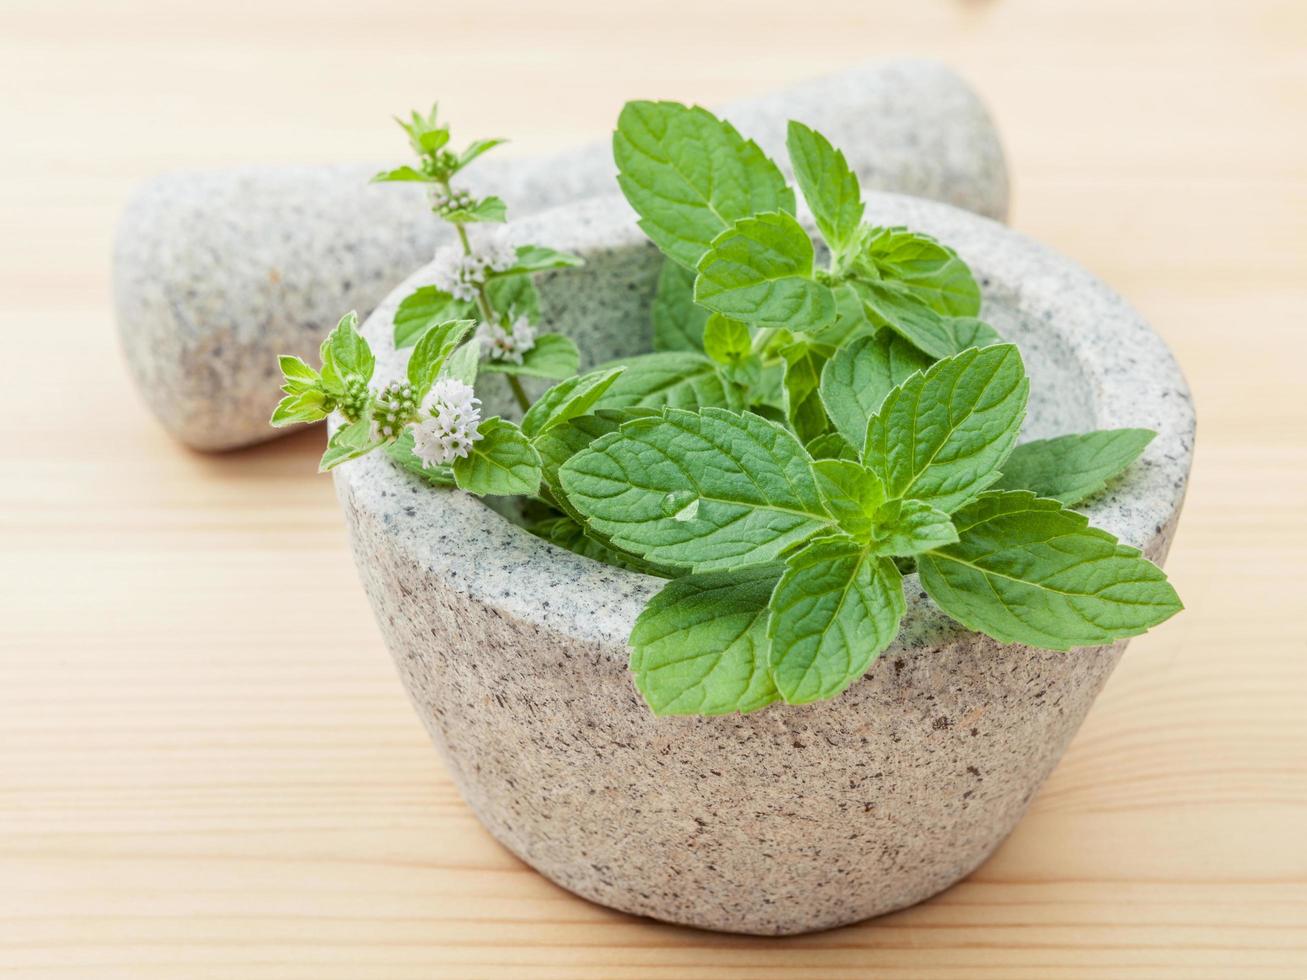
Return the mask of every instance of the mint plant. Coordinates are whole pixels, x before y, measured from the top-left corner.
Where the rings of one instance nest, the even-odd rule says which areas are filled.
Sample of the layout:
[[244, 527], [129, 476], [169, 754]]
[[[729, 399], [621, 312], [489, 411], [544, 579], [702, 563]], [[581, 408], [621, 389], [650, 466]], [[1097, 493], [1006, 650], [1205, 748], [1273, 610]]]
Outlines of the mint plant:
[[[532, 274], [577, 264], [575, 257], [475, 232], [471, 225], [503, 223], [507, 208], [499, 197], [474, 198], [452, 182], [461, 169], [501, 141], [484, 139], [455, 154], [434, 112], [402, 123], [420, 160], [377, 177], [432, 184], [432, 211], [455, 227], [458, 245], [438, 253], [427, 284], [402, 301], [394, 318], [395, 345], [413, 347], [406, 378], [373, 388], [374, 358], [349, 314], [323, 345], [320, 372], [296, 358], [282, 358], [285, 395], [272, 424], [342, 417], [321, 463], [324, 470], [382, 447], [398, 465], [430, 482], [483, 495], [518, 495], [527, 528], [560, 548], [668, 580], [639, 616], [629, 639], [634, 682], [656, 714], [720, 714], [833, 698], [862, 676], [895, 638], [906, 610], [903, 576], [915, 573], [929, 598], [960, 624], [1001, 641], [1061, 650], [1109, 643], [1144, 632], [1183, 608], [1160, 569], [1070, 508], [1105, 488], [1141, 455], [1154, 433], [1132, 428], [1018, 443], [1030, 387], [1019, 351], [981, 318], [982, 292], [962, 258], [929, 235], [869, 222], [858, 178], [841, 152], [819, 133], [792, 121], [787, 139], [791, 168], [817, 234], [798, 215], [798, 198], [778, 166], [753, 142], [704, 109], [663, 102], [633, 102], [623, 109], [613, 141], [621, 188], [665, 260], [652, 310], [653, 352], [577, 374], [580, 352], [561, 334], [539, 332], [541, 305]], [[522, 411], [520, 423], [479, 416], [478, 379], [505, 375]], [[532, 402], [520, 380], [525, 376], [557, 381]]]

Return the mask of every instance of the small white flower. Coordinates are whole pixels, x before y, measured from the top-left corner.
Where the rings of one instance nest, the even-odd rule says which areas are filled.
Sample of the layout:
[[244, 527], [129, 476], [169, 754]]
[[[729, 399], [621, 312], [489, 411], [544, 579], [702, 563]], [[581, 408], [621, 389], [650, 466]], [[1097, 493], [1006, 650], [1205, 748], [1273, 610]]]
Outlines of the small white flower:
[[477, 430], [480, 420], [480, 400], [474, 396], [472, 387], [457, 379], [442, 379], [433, 386], [424, 403], [422, 416], [412, 427], [414, 438], [414, 454], [428, 467], [446, 465], [467, 456], [473, 443], [483, 438]]
[[477, 290], [485, 284], [488, 272], [503, 272], [516, 264], [516, 251], [506, 234], [499, 230], [484, 234], [475, 244], [472, 253], [466, 255], [458, 245], [441, 247], [435, 254], [431, 270], [434, 284], [440, 289], [463, 301], [471, 302], [476, 298]]
[[511, 325], [511, 331], [498, 322], [482, 323], [478, 326], [477, 336], [487, 357], [494, 360], [509, 361], [519, 365], [523, 363], [523, 355], [535, 347], [537, 330], [525, 317], [520, 317]]

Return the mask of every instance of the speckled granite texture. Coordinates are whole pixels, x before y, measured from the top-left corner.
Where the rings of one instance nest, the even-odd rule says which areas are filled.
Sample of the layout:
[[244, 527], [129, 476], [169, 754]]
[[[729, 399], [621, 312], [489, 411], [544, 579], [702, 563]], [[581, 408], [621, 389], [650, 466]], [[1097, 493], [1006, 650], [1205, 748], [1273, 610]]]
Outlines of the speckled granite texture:
[[[117, 319], [131, 372], [149, 405], [172, 435], [195, 448], [220, 451], [276, 437], [267, 420], [278, 398], [277, 353], [311, 355], [342, 313], [355, 308], [364, 316], [401, 277], [430, 258], [446, 230], [426, 209], [420, 187], [366, 183], [379, 166], [249, 168], [162, 176], [145, 185], [130, 202], [120, 223], [115, 246], [114, 283]], [[926, 61], [872, 64], [725, 109], [727, 116], [783, 163], [785, 121], [793, 116], [814, 125], [844, 148], [868, 186], [942, 200], [994, 217], [1006, 216], [1008, 189], [1002, 152], [994, 127], [971, 89], [947, 68]], [[616, 189], [610, 146], [607, 142], [542, 160], [487, 157], [468, 172], [467, 186], [479, 191], [494, 190], [507, 200], [514, 220], [544, 208]], [[456, 122], [460, 134], [474, 133], [473, 121]]]
[[[627, 672], [626, 637], [643, 602], [660, 587], [655, 579], [602, 565], [546, 544], [461, 492], [430, 489], [379, 456], [344, 465], [335, 475], [361, 577], [410, 697], [470, 806], [498, 840], [555, 882], [587, 898], [625, 911], [705, 928], [761, 934], [787, 934], [837, 926], [917, 903], [969, 874], [1008, 835], [1059, 758], [1120, 657], [1124, 644], [1062, 653], [999, 644], [949, 623], [909, 576], [905, 631], [862, 680], [834, 701], [799, 708], [777, 705], [745, 717], [657, 720], [640, 701]], [[936, 235], [957, 248], [983, 282], [986, 316], [1023, 350], [1033, 380], [1026, 439], [1099, 427], [1148, 426], [1160, 433], [1128, 475], [1086, 507], [1092, 519], [1160, 562], [1166, 555], [1182, 504], [1194, 440], [1194, 417], [1186, 383], [1166, 346], [1118, 296], [1074, 264], [991, 221], [946, 206], [889, 195], [870, 195], [868, 213]], [[524, 225], [587, 257], [586, 268], [542, 280], [547, 313], [599, 358], [627, 354], [648, 344], [647, 306], [658, 261], [619, 200], [587, 202], [566, 222], [543, 216]], [[379, 376], [401, 376], [404, 357], [389, 346], [390, 318], [403, 287], [379, 307], [364, 329], [379, 353]]]

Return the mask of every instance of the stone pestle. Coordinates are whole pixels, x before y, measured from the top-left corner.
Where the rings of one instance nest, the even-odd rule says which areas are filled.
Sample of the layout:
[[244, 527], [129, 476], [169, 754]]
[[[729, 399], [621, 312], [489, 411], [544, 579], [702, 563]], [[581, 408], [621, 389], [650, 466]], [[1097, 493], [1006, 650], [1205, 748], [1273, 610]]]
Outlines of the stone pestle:
[[[198, 450], [225, 450], [257, 443], [279, 435], [267, 422], [278, 395], [277, 353], [311, 355], [342, 313], [353, 308], [365, 317], [390, 290], [447, 239], [449, 229], [428, 212], [421, 186], [368, 184], [376, 165], [262, 167], [164, 175], [147, 182], [129, 202], [116, 233], [113, 274], [116, 316], [129, 368], [149, 407], [173, 436]], [[1007, 214], [1007, 174], [997, 133], [977, 95], [951, 70], [936, 63], [911, 60], [869, 64], [726, 107], [722, 113], [788, 170], [784, 146], [786, 122], [793, 117], [815, 127], [843, 149], [866, 187], [939, 200], [1000, 220]], [[508, 202], [511, 219], [573, 201], [610, 193], [616, 188], [610, 145], [605, 141], [558, 155], [532, 158], [485, 158], [469, 169], [465, 185], [475, 193], [496, 192]]]

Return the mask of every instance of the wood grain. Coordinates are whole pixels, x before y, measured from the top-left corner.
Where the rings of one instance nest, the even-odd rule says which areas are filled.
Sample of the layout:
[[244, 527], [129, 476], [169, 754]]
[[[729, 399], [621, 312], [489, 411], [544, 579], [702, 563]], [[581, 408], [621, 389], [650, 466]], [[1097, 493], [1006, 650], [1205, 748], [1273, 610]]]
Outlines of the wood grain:
[[[1297, 0], [890, 2], [830, 0], [820, 7], [769, 2], [369, 3], [8, 0], [0, 10], [0, 175], [4, 452], [0, 481], [0, 974], [36, 978], [349, 978], [1178, 977], [1307, 978], [1307, 649], [1302, 622], [1307, 546], [1307, 419], [1302, 382], [1307, 276], [1307, 9]], [[313, 475], [318, 432], [232, 455], [204, 457], [172, 445], [143, 410], [122, 369], [107, 300], [111, 226], [133, 182], [165, 167], [388, 157], [404, 151], [386, 116], [439, 95], [466, 130], [514, 135], [513, 152], [538, 152], [604, 133], [628, 96], [724, 100], [870, 57], [909, 52], [950, 60], [986, 94], [1007, 141], [1015, 184], [1014, 224], [1078, 259], [1133, 299], [1175, 349], [1196, 391], [1201, 433], [1189, 502], [1169, 568], [1189, 611], [1132, 647], [1070, 751], [1013, 837], [969, 880], [915, 910], [827, 934], [775, 942], [679, 930], [606, 911], [556, 889], [494, 845], [462, 805], [402, 695], [351, 567], [329, 482]]]

